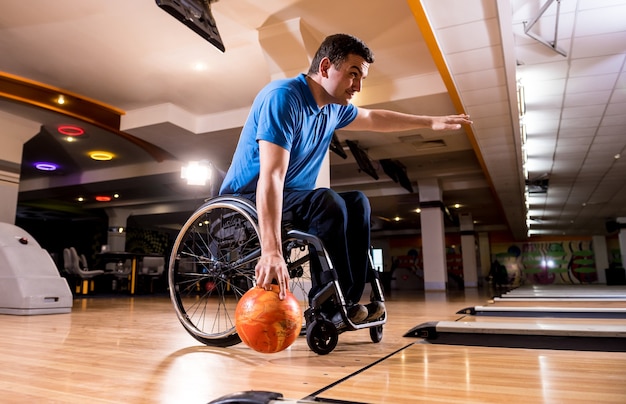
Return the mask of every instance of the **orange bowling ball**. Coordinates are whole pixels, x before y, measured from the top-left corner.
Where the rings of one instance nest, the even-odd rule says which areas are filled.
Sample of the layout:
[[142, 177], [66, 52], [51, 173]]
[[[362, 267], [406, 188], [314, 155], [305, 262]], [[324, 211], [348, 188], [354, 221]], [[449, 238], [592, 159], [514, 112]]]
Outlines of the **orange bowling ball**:
[[237, 305], [235, 315], [235, 327], [239, 336], [244, 343], [256, 351], [264, 353], [273, 353], [282, 351], [291, 345], [297, 338], [301, 331], [303, 314], [299, 303], [291, 292], [287, 292], [285, 299], [281, 301], [278, 296], [279, 286], [273, 284], [271, 292], [259, 287], [255, 287], [247, 291], [240, 299]]

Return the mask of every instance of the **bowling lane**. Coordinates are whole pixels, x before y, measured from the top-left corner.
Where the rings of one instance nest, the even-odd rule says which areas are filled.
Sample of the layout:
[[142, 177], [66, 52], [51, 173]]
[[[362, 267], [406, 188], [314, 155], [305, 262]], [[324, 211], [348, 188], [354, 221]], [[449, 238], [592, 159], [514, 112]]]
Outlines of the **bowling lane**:
[[618, 299], [626, 299], [626, 286], [589, 285], [532, 285], [530, 286], [523, 286], [512, 290], [501, 295], [500, 299], [517, 298], [555, 298], [570, 299], [585, 298], [590, 299], [594, 298], [603, 299], [609, 298]]
[[626, 288], [620, 287], [608, 287], [604, 285], [570, 285], [548, 286], [525, 287], [511, 291], [487, 301], [485, 305], [464, 308], [457, 313], [466, 314], [496, 316], [526, 316], [600, 318], [619, 318], [626, 319]]
[[357, 373], [317, 395], [317, 399], [340, 400], [363, 403], [403, 403], [426, 402], [451, 403], [501, 403], [556, 402], [579, 403], [587, 402], [622, 403], [626, 389], [621, 382], [626, 379], [626, 353], [578, 352], [534, 349], [500, 348], [456, 345], [435, 345], [419, 340], [378, 363]]

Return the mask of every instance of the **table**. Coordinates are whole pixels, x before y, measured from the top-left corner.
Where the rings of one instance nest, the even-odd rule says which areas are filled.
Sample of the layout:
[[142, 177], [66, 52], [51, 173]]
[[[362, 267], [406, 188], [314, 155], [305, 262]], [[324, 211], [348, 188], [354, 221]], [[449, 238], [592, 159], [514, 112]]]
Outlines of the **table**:
[[97, 253], [96, 256], [99, 262], [106, 264], [107, 262], [123, 260], [124, 261], [128, 259], [132, 260], [131, 261], [130, 284], [130, 293], [132, 296], [135, 292], [137, 276], [137, 265], [138, 259], [142, 259], [147, 256], [156, 257], [162, 257], [162, 255], [158, 254], [136, 253], [132, 252], [118, 251], [119, 252], [111, 251]]

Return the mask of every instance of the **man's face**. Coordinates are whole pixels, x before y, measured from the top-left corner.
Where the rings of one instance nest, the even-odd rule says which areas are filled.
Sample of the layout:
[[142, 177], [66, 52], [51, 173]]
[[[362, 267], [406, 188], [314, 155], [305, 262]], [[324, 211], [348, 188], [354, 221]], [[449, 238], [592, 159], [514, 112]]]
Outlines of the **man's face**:
[[328, 69], [326, 79], [324, 83], [324, 87], [335, 103], [342, 105], [347, 105], [350, 101], [355, 93], [361, 91], [362, 80], [366, 78], [369, 70], [369, 64], [361, 57], [356, 55], [350, 54], [344, 62], [337, 68], [331, 63]]

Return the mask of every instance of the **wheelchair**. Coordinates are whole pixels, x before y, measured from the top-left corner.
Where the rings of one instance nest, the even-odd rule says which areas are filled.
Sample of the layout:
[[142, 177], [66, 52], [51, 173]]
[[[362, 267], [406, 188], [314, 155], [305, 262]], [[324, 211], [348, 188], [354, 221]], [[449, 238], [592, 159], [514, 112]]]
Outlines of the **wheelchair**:
[[[261, 254], [257, 214], [254, 204], [245, 198], [225, 195], [212, 198], [197, 209], [181, 228], [173, 246], [168, 269], [168, 279], [170, 296], [179, 320], [187, 332], [198, 341], [208, 346], [227, 347], [242, 342], [235, 329], [235, 311], [238, 300], [247, 290], [255, 286], [255, 266]], [[346, 303], [330, 259], [319, 238], [296, 229], [284, 221], [283, 226], [283, 252], [290, 276], [290, 289], [301, 303], [304, 318], [303, 328], [309, 348], [314, 352], [321, 355], [330, 353], [336, 348], [339, 333], [368, 328], [373, 343], [381, 342], [386, 313], [379, 318], [355, 325], [348, 317]], [[370, 266], [368, 280], [371, 286], [370, 301], [385, 301], [377, 272]], [[309, 297], [312, 283], [311, 272], [312, 264], [321, 271], [320, 278], [324, 280]], [[341, 314], [341, 322], [332, 322], [328, 312], [329, 306]]]

